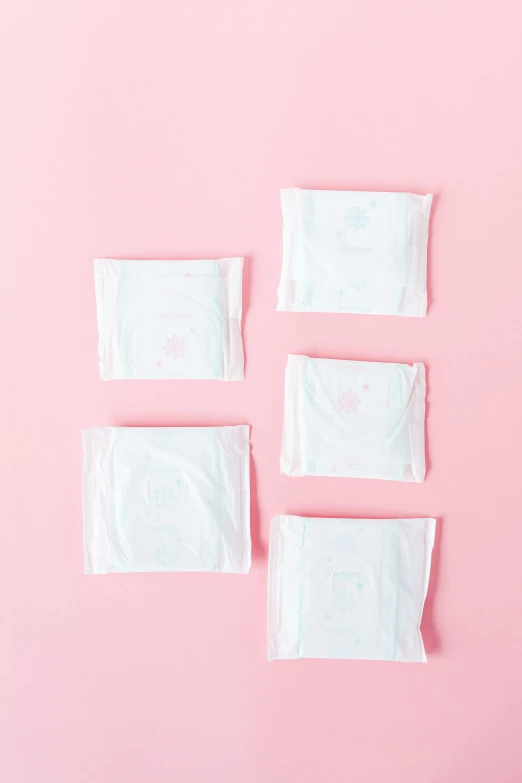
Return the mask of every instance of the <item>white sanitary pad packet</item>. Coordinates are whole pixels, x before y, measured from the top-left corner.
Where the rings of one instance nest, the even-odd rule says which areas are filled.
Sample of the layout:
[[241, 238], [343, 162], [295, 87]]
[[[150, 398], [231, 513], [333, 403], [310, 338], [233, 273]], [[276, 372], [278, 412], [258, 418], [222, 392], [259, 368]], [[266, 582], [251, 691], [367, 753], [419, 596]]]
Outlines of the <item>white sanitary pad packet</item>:
[[268, 658], [345, 658], [419, 662], [427, 662], [420, 627], [429, 580], [431, 556], [435, 532], [435, 519], [328, 519], [279, 516], [272, 520], [270, 536], [268, 600]]
[[415, 316], [425, 316], [427, 305], [426, 283], [428, 228], [432, 197], [405, 193], [307, 190], [294, 188], [281, 190], [283, 221], [283, 260], [277, 310], [295, 312], [336, 312]]
[[311, 358], [300, 355], [289, 355], [285, 379], [284, 423], [281, 456], [281, 473], [293, 476], [309, 475], [370, 478], [422, 482], [425, 475], [425, 447], [424, 430], [425, 408], [425, 368], [421, 362], [413, 365]]
[[220, 427], [130, 428], [109, 427], [83, 430], [83, 457], [84, 570], [86, 574], [168, 571], [203, 571], [248, 573], [251, 560], [249, 465], [249, 425]]
[[214, 260], [182, 261], [143, 261], [95, 259], [95, 280], [99, 341], [100, 373], [103, 380], [122, 379], [211, 379], [235, 381], [244, 379], [244, 362], [241, 329], [242, 303], [242, 258], [226, 258]]

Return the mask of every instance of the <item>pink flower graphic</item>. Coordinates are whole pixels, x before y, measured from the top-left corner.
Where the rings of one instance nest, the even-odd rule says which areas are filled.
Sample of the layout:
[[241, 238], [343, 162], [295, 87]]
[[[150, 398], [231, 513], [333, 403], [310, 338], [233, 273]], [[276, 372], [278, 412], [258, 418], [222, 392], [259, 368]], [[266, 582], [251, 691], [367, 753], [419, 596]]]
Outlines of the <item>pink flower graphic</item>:
[[340, 411], [344, 411], [347, 413], [356, 412], [360, 402], [359, 394], [351, 391], [353, 390], [341, 391], [338, 400], [338, 407]]
[[368, 391], [370, 388], [368, 384], [366, 382], [363, 386], [363, 389], [366, 391]]
[[176, 335], [172, 337], [167, 337], [165, 345], [163, 347], [167, 355], [175, 359], [185, 356], [186, 344], [185, 339]]

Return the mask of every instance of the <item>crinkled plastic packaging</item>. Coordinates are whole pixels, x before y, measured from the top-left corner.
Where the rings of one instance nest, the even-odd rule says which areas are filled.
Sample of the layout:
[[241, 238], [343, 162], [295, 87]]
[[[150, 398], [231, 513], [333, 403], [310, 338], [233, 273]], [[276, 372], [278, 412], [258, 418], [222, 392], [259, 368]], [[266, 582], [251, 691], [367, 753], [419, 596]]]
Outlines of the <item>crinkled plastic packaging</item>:
[[202, 571], [248, 573], [251, 560], [249, 468], [249, 425], [225, 427], [128, 428], [108, 427], [84, 430], [82, 434], [84, 458], [83, 467], [84, 569], [87, 574], [166, 571]]
[[330, 519], [277, 516], [272, 520], [270, 536], [268, 602], [268, 659], [329, 658], [382, 660], [410, 662], [427, 662], [420, 627], [424, 603], [428, 587], [431, 557], [435, 533], [435, 520], [431, 518], [378, 520], [372, 519]]
[[100, 259], [95, 260], [95, 280], [99, 341], [99, 365], [102, 379], [214, 379], [228, 381], [244, 380], [244, 361], [241, 328], [242, 304], [242, 258], [225, 258], [214, 260], [190, 261], [139, 261]]
[[425, 368], [421, 362], [413, 365], [311, 358], [300, 355], [289, 355], [285, 380], [284, 426], [281, 453], [281, 472], [293, 476], [309, 475], [383, 479], [422, 482], [425, 475]]
[[426, 285], [428, 230], [432, 196], [406, 193], [308, 190], [294, 188], [281, 190], [283, 221], [283, 258], [277, 310], [294, 312], [368, 313], [420, 317], [426, 315], [427, 303]]

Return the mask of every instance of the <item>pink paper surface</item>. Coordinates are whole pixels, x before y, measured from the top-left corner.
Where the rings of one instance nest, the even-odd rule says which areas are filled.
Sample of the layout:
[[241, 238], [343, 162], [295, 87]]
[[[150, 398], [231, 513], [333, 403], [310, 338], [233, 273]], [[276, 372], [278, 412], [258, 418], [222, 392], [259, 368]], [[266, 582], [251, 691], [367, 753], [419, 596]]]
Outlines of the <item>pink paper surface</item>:
[[[521, 629], [521, 311], [522, 266], [520, 244], [522, 157], [520, 6], [518, 2], [284, 0], [25, 2], [6, 2], [2, 22], [2, 339], [3, 399], [0, 552], [0, 778], [7, 783], [204, 783], [315, 783], [344, 780], [383, 783], [516, 783], [522, 778], [520, 726], [522, 638]], [[93, 578], [83, 576], [80, 429], [108, 425], [209, 425], [251, 423], [253, 568], [249, 577], [206, 574], [149, 574]], [[429, 665], [313, 660], [266, 663], [267, 543], [270, 517], [276, 513], [366, 517], [437, 516], [438, 524], [431, 583], [423, 623]], [[427, 319], [275, 313], [282, 247], [279, 188], [293, 187], [434, 192], [429, 255], [429, 311]], [[244, 308], [246, 382], [100, 382], [92, 259], [97, 256], [131, 258], [203, 258], [245, 255]], [[331, 478], [286, 478], [279, 473], [284, 371], [288, 352], [338, 358], [426, 363], [428, 382], [428, 473], [424, 485]]]

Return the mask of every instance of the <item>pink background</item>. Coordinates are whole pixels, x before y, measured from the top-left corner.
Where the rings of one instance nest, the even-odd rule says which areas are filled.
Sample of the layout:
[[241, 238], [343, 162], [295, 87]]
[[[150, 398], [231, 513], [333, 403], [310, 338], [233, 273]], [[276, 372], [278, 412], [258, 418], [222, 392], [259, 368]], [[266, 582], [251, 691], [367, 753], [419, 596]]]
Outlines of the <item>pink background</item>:
[[[0, 778], [7, 783], [220, 782], [235, 783], [350, 781], [405, 783], [516, 782], [522, 778], [520, 726], [522, 640], [520, 558], [521, 536], [521, 212], [520, 3], [467, 0], [220, 0], [9, 1], [4, 4], [0, 70], [7, 83], [2, 100], [2, 342], [3, 394], [0, 572]], [[82, 548], [80, 428], [107, 425], [205, 425], [251, 423], [254, 563], [249, 577], [181, 574], [84, 577]], [[266, 663], [267, 535], [272, 514], [286, 513], [330, 516], [437, 516], [439, 523], [430, 590], [423, 625], [429, 665], [306, 660]], [[275, 313], [281, 257], [281, 186], [433, 192], [429, 280], [431, 306], [427, 319]], [[244, 289], [246, 382], [102, 382], [98, 379], [93, 257], [202, 258], [238, 254], [247, 257]], [[428, 477], [422, 485], [330, 478], [290, 478], [279, 475], [284, 368], [288, 352], [371, 360], [425, 361], [429, 370]]]

